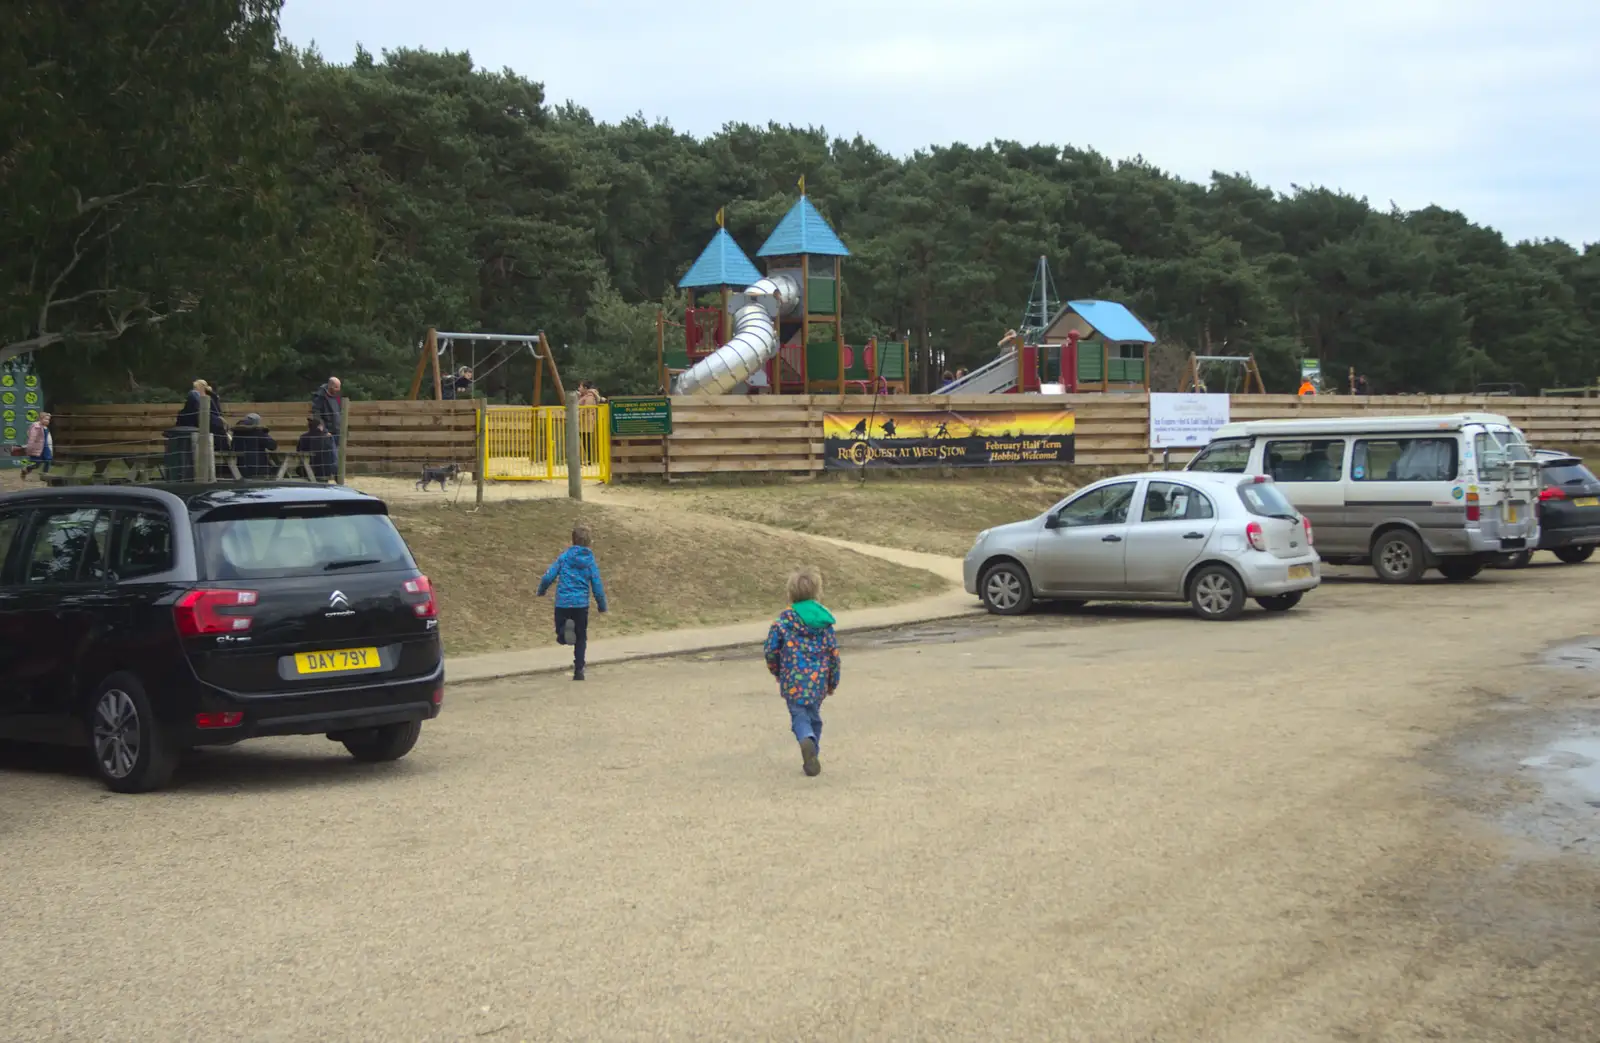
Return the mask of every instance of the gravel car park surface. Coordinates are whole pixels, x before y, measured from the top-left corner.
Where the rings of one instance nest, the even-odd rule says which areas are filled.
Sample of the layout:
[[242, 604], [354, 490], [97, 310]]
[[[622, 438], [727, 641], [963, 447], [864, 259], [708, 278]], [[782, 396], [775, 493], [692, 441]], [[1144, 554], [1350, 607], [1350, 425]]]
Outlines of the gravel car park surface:
[[1253, 613], [1229, 626], [1194, 621], [1181, 607], [1112, 606], [847, 637], [842, 691], [826, 704], [821, 778], [803, 778], [782, 706], [754, 653], [596, 668], [583, 686], [550, 676], [452, 689], [412, 755], [395, 765], [359, 765], [322, 738], [277, 740], [194, 755], [169, 792], [134, 798], [105, 794], [69, 753], [0, 750], [0, 1040], [314, 1040], [785, 1039], [1580, 1040], [1600, 1038], [1600, 861], [1506, 826], [1539, 785], [1515, 756], [1481, 754], [1491, 739], [1541, 757], [1539, 719], [1561, 728], [1600, 727], [1600, 674], [1545, 664], [1544, 648], [1594, 633], [1598, 567], [1536, 566], [1459, 585], [1379, 586], [1366, 570], [1340, 570], [1291, 614]]

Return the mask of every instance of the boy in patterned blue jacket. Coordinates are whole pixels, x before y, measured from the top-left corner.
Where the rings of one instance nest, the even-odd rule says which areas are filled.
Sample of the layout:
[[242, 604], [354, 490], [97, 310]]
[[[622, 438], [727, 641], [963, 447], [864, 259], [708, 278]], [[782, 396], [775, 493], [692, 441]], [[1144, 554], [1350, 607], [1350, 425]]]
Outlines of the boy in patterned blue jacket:
[[788, 707], [793, 733], [800, 747], [805, 775], [814, 777], [822, 771], [818, 757], [822, 723], [819, 710], [823, 700], [836, 691], [840, 680], [840, 660], [834, 628], [834, 617], [819, 602], [822, 579], [817, 571], [806, 567], [789, 576], [787, 592], [792, 603], [771, 626], [765, 645], [765, 659], [770, 672], [777, 678], [779, 690]]
[[591, 591], [600, 613], [608, 612], [607, 599], [595, 557], [590, 549], [591, 533], [588, 526], [580, 523], [574, 526], [571, 535], [571, 546], [557, 558], [542, 577], [537, 595], [543, 597], [553, 582], [557, 585], [554, 619], [558, 643], [574, 647], [574, 681], [584, 681], [587, 628]]

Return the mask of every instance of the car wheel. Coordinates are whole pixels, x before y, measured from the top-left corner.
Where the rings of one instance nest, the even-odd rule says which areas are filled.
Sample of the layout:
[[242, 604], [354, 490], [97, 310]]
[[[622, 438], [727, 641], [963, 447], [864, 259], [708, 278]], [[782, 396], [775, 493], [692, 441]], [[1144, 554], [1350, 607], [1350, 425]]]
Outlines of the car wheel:
[[415, 745], [419, 737], [422, 724], [420, 719], [361, 730], [343, 735], [340, 740], [352, 756], [363, 762], [382, 762], [398, 760], [406, 755]]
[[1201, 568], [1190, 580], [1190, 602], [1197, 615], [1206, 620], [1230, 620], [1238, 618], [1244, 611], [1246, 599], [1246, 591], [1238, 575], [1225, 566], [1212, 565]]
[[1453, 582], [1463, 582], [1471, 580], [1481, 573], [1484, 566], [1475, 560], [1467, 559], [1447, 559], [1439, 564], [1439, 570], [1446, 580]]
[[1274, 612], [1285, 612], [1295, 607], [1301, 600], [1304, 592], [1298, 591], [1293, 591], [1287, 593], [1257, 598], [1257, 603], [1264, 609]]
[[177, 750], [156, 717], [148, 697], [137, 678], [126, 674], [115, 674], [104, 681], [89, 702], [88, 719], [92, 762], [99, 777], [110, 790], [122, 793], [146, 792], [162, 788], [170, 781], [177, 762]]
[[1580, 564], [1588, 561], [1594, 551], [1594, 545], [1560, 547], [1553, 551], [1558, 559], [1567, 564]]
[[980, 596], [986, 608], [993, 614], [1012, 616], [1024, 614], [1031, 609], [1034, 597], [1029, 578], [1025, 570], [1019, 565], [1009, 562], [1002, 562], [992, 567], [984, 573], [980, 586]]
[[1387, 583], [1406, 584], [1419, 582], [1425, 570], [1425, 558], [1421, 542], [1412, 532], [1402, 529], [1394, 529], [1380, 535], [1374, 544], [1372, 559], [1373, 568], [1379, 579]]

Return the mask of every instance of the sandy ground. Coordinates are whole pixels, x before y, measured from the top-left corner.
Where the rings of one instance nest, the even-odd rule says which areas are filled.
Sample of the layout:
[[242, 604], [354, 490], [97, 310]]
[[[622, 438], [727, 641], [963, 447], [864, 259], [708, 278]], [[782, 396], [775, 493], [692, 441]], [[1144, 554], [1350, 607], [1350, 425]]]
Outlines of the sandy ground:
[[1494, 790], [1458, 743], [1481, 744], [1508, 702], [1594, 717], [1600, 710], [1595, 675], [1540, 664], [1548, 643], [1593, 632], [1599, 566], [1491, 574], [1472, 585], [1387, 589], [1361, 578], [1330, 582], [1291, 614], [1206, 625], [1171, 609], [1110, 608], [856, 638], [846, 647], [845, 686], [827, 705], [822, 777], [803, 778], [782, 707], [754, 659], [741, 653], [596, 670], [586, 686], [551, 679], [454, 688], [415, 753], [395, 766], [359, 767], [322, 739], [283, 740], [200, 754], [184, 767], [177, 790], [140, 799], [106, 795], [65, 757], [0, 752], [0, 1038], [7, 1040], [975, 1040], [1600, 1040], [1600, 865], [1504, 829], [1503, 817], [1528, 796], [1511, 783]]

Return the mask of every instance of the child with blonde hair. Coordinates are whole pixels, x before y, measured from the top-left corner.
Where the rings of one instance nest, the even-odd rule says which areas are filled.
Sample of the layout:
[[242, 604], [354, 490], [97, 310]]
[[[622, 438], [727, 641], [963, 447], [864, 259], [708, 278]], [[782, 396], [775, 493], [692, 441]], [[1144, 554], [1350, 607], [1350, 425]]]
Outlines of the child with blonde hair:
[[804, 774], [814, 777], [820, 773], [819, 747], [822, 724], [819, 710], [824, 699], [835, 692], [840, 680], [840, 661], [832, 614], [820, 603], [822, 580], [817, 570], [807, 567], [793, 572], [788, 579], [787, 593], [791, 603], [772, 624], [765, 645], [765, 661], [789, 710], [792, 730], [801, 750]]

